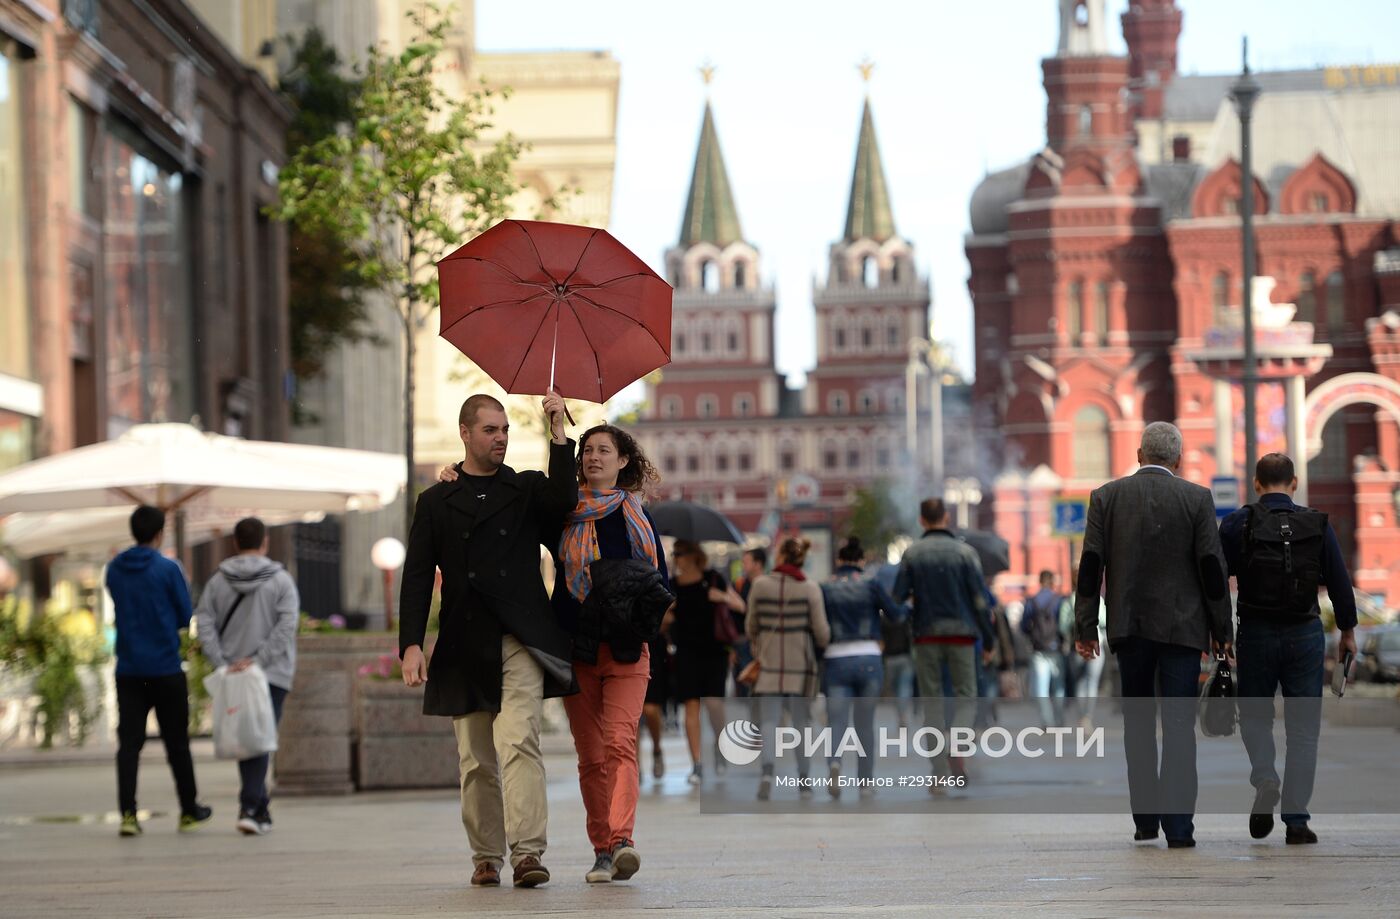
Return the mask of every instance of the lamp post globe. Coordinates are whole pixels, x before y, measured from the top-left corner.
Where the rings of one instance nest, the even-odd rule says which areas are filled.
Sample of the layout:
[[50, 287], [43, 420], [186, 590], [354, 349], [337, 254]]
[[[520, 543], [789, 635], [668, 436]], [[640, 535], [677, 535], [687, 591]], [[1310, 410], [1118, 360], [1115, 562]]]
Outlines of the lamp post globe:
[[401, 541], [393, 537], [385, 537], [375, 542], [371, 549], [371, 562], [383, 573], [385, 624], [387, 631], [394, 628], [393, 573], [402, 566], [406, 557], [406, 548]]

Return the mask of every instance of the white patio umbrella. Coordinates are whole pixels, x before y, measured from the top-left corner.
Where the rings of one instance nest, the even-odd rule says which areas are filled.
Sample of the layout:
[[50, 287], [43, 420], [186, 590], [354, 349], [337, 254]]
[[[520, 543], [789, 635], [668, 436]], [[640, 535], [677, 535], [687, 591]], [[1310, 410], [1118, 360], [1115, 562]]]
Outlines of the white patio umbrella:
[[[0, 518], [0, 542], [17, 556], [24, 559], [60, 553], [88, 553], [105, 556], [131, 545], [132, 539], [129, 528], [131, 506], [48, 512], [21, 512]], [[297, 523], [316, 523], [325, 517], [319, 512], [266, 511], [254, 508], [230, 509], [197, 509], [185, 512], [183, 537], [185, 546], [194, 546], [230, 534], [239, 519], [256, 515], [269, 527]]]
[[0, 514], [61, 511], [149, 504], [175, 511], [255, 510], [260, 516], [274, 512], [333, 513], [378, 509], [391, 503], [405, 487], [402, 455], [296, 444], [248, 441], [200, 431], [186, 424], [138, 425], [117, 439], [36, 460], [0, 475]]

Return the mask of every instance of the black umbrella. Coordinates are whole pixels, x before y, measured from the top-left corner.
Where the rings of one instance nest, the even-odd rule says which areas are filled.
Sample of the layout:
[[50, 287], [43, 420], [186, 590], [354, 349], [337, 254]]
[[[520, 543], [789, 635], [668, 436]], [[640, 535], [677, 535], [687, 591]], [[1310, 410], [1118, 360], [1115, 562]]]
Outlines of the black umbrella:
[[683, 501], [667, 501], [651, 505], [648, 509], [652, 516], [661, 535], [697, 542], [710, 541], [720, 541], [743, 545], [745, 540], [742, 534], [728, 518], [719, 512], [704, 505]]
[[1009, 570], [1009, 546], [1007, 541], [993, 532], [963, 530], [957, 532], [957, 536], [977, 551], [983, 570], [984, 577], [989, 580], [998, 573]]

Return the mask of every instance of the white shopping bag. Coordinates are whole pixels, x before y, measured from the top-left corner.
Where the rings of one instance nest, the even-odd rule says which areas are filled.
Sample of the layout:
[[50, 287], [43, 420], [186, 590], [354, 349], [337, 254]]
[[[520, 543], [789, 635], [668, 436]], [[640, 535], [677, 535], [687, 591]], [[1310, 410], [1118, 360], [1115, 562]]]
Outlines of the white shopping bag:
[[225, 665], [205, 678], [204, 684], [212, 699], [213, 735], [216, 756], [221, 759], [244, 760], [275, 751], [278, 745], [278, 735], [268, 683], [264, 672], [256, 663], [241, 672], [230, 673]]

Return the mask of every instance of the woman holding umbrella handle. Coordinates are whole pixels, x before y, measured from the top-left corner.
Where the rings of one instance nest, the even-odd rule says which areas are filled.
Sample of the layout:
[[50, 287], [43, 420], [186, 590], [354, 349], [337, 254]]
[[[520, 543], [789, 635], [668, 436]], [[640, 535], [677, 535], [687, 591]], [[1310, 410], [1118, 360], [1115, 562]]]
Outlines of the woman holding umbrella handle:
[[[649, 641], [672, 604], [663, 549], [654, 524], [641, 499], [659, 483], [659, 476], [632, 436], [616, 426], [601, 423], [582, 435], [577, 463], [581, 501], [566, 520], [556, 554], [556, 583], [551, 600], [560, 625], [573, 636], [574, 670], [581, 691], [563, 699], [579, 759], [580, 786], [586, 810], [587, 832], [595, 852], [595, 865], [585, 876], [589, 884], [629, 879], [640, 867], [640, 856], [632, 841], [639, 790], [637, 731], [651, 674]], [[449, 466], [440, 471], [439, 480], [452, 481], [456, 471]]]

